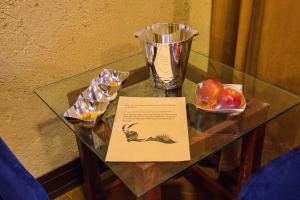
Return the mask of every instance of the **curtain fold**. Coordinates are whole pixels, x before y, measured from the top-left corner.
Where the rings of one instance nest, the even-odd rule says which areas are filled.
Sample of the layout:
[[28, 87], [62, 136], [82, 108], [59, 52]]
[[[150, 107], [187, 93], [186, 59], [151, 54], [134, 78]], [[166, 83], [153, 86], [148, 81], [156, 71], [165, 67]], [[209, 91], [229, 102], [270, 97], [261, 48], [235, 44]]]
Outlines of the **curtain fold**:
[[[211, 32], [210, 43], [210, 57], [226, 64], [233, 66], [237, 69], [257, 77], [299, 95], [300, 93], [300, 32], [300, 1], [288, 0], [212, 0], [212, 11]], [[294, 109], [286, 114], [268, 124], [263, 157], [263, 161], [265, 162], [277, 156], [281, 153], [295, 146], [300, 146], [300, 124], [298, 119], [300, 116], [300, 109], [298, 105], [298, 108]], [[222, 152], [223, 162], [220, 168], [227, 169], [233, 168], [237, 164], [237, 159], [230, 160], [230, 155], [235, 155], [239, 159], [240, 144], [234, 144], [236, 147], [228, 147], [228, 149]]]
[[239, 70], [243, 71], [246, 63], [246, 58], [248, 47], [249, 40], [251, 27], [251, 21], [253, 14], [253, 8], [254, 4], [253, 0], [243, 0], [245, 1], [241, 1], [240, 8], [239, 21], [238, 25], [236, 49], [235, 50], [235, 59], [234, 64], [235, 68], [239, 69]]
[[212, 0], [211, 23], [210, 43], [209, 48], [209, 56], [214, 59], [222, 62], [228, 65], [234, 66], [235, 51], [236, 45], [237, 32], [239, 15], [240, 0]]

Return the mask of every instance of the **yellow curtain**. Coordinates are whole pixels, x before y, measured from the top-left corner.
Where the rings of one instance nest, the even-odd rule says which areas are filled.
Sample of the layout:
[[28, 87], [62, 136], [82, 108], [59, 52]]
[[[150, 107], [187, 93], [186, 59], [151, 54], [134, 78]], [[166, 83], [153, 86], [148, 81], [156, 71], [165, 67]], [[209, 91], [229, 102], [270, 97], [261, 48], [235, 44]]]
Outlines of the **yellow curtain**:
[[240, 0], [212, 0], [211, 24], [210, 43], [209, 47], [209, 51], [210, 57], [215, 58], [213, 59], [219, 60], [226, 64], [233, 66], [234, 64], [235, 53], [237, 32], [238, 22], [239, 18], [239, 14]]
[[[288, 0], [213, 0], [210, 49], [210, 56], [215, 59], [228, 64], [232, 65], [236, 68], [294, 93], [300, 95], [300, 9], [300, 1]], [[300, 110], [299, 106], [281, 117], [268, 124], [266, 132], [266, 136], [263, 157], [263, 163], [275, 157], [293, 147], [300, 145], [300, 128], [299, 117]]]

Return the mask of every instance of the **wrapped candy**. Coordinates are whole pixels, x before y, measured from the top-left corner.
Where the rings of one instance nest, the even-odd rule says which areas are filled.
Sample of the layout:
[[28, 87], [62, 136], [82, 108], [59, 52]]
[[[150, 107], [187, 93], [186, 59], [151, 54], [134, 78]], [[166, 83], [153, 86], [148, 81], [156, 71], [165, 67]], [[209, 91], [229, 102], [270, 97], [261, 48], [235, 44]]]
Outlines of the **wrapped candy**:
[[105, 112], [110, 102], [114, 100], [117, 96], [117, 93], [120, 89], [123, 83], [129, 76], [129, 72], [122, 72], [117, 70], [111, 69], [101, 69], [100, 74], [92, 80], [90, 85], [80, 94], [77, 100], [74, 105], [67, 110], [64, 114], [65, 119], [66, 119], [71, 123], [77, 123], [82, 122], [86, 126], [95, 126], [97, 118]]
[[201, 109], [208, 111], [228, 113], [236, 113], [243, 112], [246, 107], [246, 102], [242, 92], [242, 85], [238, 84], [223, 84], [215, 80], [209, 79], [202, 82], [197, 85], [196, 92], [196, 106]]

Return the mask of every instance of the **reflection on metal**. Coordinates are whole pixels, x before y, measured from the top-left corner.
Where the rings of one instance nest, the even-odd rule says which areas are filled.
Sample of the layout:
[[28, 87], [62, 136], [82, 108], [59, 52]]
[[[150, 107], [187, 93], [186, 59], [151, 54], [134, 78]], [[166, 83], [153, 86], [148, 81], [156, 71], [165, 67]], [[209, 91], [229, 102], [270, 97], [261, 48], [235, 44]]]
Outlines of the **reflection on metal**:
[[104, 113], [110, 101], [114, 100], [117, 96], [117, 92], [120, 88], [122, 84], [127, 78], [129, 76], [129, 72], [121, 72], [116, 70], [110, 69], [102, 69], [99, 75], [95, 78], [92, 81], [88, 88], [81, 93], [78, 98], [74, 105], [65, 112], [64, 116], [69, 122], [74, 123], [82, 122], [86, 126], [91, 126], [95, 125], [97, 117]]
[[156, 87], [168, 90], [180, 87], [184, 80], [188, 63], [189, 55], [193, 37], [198, 35], [198, 31], [193, 30], [188, 26], [183, 24], [169, 23], [159, 23], [157, 24], [149, 25], [134, 34], [134, 36], [140, 39], [145, 54], [147, 65], [150, 67], [152, 76]]

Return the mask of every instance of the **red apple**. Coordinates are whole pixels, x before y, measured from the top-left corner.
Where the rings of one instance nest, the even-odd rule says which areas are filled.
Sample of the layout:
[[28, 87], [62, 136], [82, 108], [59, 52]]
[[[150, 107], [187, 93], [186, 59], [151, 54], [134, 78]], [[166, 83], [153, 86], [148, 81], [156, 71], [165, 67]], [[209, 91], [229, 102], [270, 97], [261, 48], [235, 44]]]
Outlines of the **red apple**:
[[242, 102], [242, 95], [238, 92], [231, 88], [225, 88], [222, 93], [221, 98], [218, 104], [218, 107], [223, 108], [239, 108]]
[[197, 89], [196, 93], [198, 102], [205, 103], [203, 104], [207, 104], [211, 107], [214, 107], [220, 99], [224, 89], [223, 84], [218, 81], [210, 79], [208, 79], [202, 83], [202, 87]]

